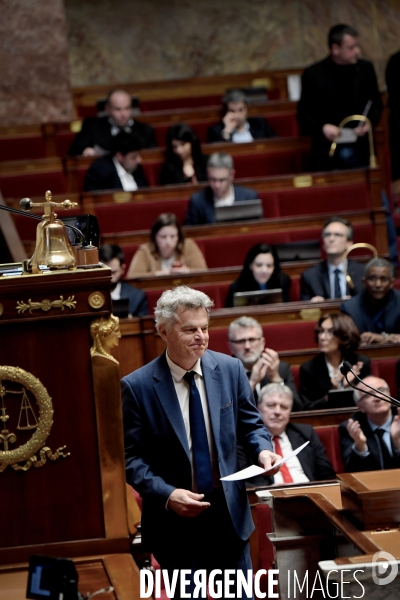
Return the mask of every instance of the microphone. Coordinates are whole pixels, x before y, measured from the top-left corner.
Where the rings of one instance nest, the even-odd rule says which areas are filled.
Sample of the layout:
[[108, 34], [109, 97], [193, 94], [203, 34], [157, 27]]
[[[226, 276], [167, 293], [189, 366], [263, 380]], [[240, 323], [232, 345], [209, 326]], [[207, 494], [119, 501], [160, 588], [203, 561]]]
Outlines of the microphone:
[[370, 392], [370, 395], [374, 397], [385, 401], [392, 405], [396, 406], [400, 406], [400, 401], [396, 399], [385, 393], [378, 390], [374, 387], [364, 382], [354, 371], [351, 365], [348, 361], [344, 361], [342, 366], [340, 367], [340, 371], [345, 378], [348, 384], [354, 389], [359, 391], [357, 387], [350, 382], [347, 375], [350, 371], [354, 375], [355, 379], [356, 379], [366, 387], [378, 393], [379, 396]]

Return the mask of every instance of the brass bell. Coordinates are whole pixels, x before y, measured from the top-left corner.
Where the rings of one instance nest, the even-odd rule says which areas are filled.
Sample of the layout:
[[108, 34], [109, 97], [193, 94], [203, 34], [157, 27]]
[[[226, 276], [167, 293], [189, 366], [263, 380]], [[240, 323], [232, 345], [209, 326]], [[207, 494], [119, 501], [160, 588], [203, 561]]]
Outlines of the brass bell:
[[41, 273], [39, 265], [45, 266], [52, 270], [57, 269], [72, 269], [76, 268], [76, 260], [67, 236], [64, 223], [58, 219], [54, 209], [60, 207], [67, 209], [77, 205], [76, 203], [66, 200], [61, 203], [56, 203], [51, 200], [52, 196], [50, 190], [45, 193], [45, 203], [33, 203], [29, 198], [25, 198], [20, 201], [21, 208], [28, 210], [32, 207], [44, 207], [44, 215], [36, 230], [36, 243], [35, 250], [33, 255], [27, 264], [27, 271], [34, 273]]

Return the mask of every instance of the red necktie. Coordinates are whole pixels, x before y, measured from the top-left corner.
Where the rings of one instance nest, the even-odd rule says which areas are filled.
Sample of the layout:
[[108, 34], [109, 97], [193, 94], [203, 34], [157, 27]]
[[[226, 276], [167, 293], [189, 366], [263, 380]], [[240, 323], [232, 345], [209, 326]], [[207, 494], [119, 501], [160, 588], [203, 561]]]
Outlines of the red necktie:
[[[281, 472], [284, 483], [293, 483], [293, 479], [289, 471], [288, 467], [286, 463], [284, 463], [280, 468], [280, 472]], [[283, 453], [280, 444], [280, 437], [278, 436], [274, 436], [273, 439], [275, 447], [275, 452], [281, 456], [283, 457]]]

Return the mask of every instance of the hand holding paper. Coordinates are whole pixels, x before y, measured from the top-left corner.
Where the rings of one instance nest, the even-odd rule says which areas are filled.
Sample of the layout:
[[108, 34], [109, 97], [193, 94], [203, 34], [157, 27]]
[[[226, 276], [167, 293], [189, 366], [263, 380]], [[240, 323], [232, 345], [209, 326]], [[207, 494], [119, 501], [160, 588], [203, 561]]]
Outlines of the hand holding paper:
[[222, 481], [237, 481], [245, 479], [251, 478], [257, 475], [265, 475], [279, 467], [290, 459], [295, 456], [309, 444], [309, 441], [307, 441], [287, 456], [279, 461], [273, 465], [273, 468], [268, 471], [259, 466], [253, 465], [235, 473], [221, 478]]

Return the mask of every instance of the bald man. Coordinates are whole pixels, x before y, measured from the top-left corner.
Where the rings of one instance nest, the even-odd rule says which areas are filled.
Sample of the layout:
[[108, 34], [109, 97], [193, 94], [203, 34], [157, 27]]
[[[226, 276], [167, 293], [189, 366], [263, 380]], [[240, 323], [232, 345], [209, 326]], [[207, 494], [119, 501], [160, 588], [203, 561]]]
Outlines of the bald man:
[[153, 128], [146, 124], [133, 119], [132, 108], [132, 100], [130, 94], [124, 90], [114, 90], [109, 94], [106, 105], [106, 115], [102, 117], [89, 117], [84, 119], [81, 130], [76, 136], [68, 152], [69, 155], [99, 156], [109, 152], [112, 139], [118, 134], [122, 132], [130, 134], [135, 134], [141, 141], [141, 148], [147, 148], [156, 147], [157, 144]]
[[400, 468], [400, 407], [394, 415], [392, 406], [383, 399], [381, 392], [390, 395], [389, 385], [382, 379], [374, 376], [368, 376], [362, 381], [380, 391], [376, 392], [377, 398], [372, 396], [368, 387], [361, 382], [355, 391], [354, 397], [359, 409], [352, 417], [339, 426], [339, 430], [343, 463], [347, 472], [354, 472]]

